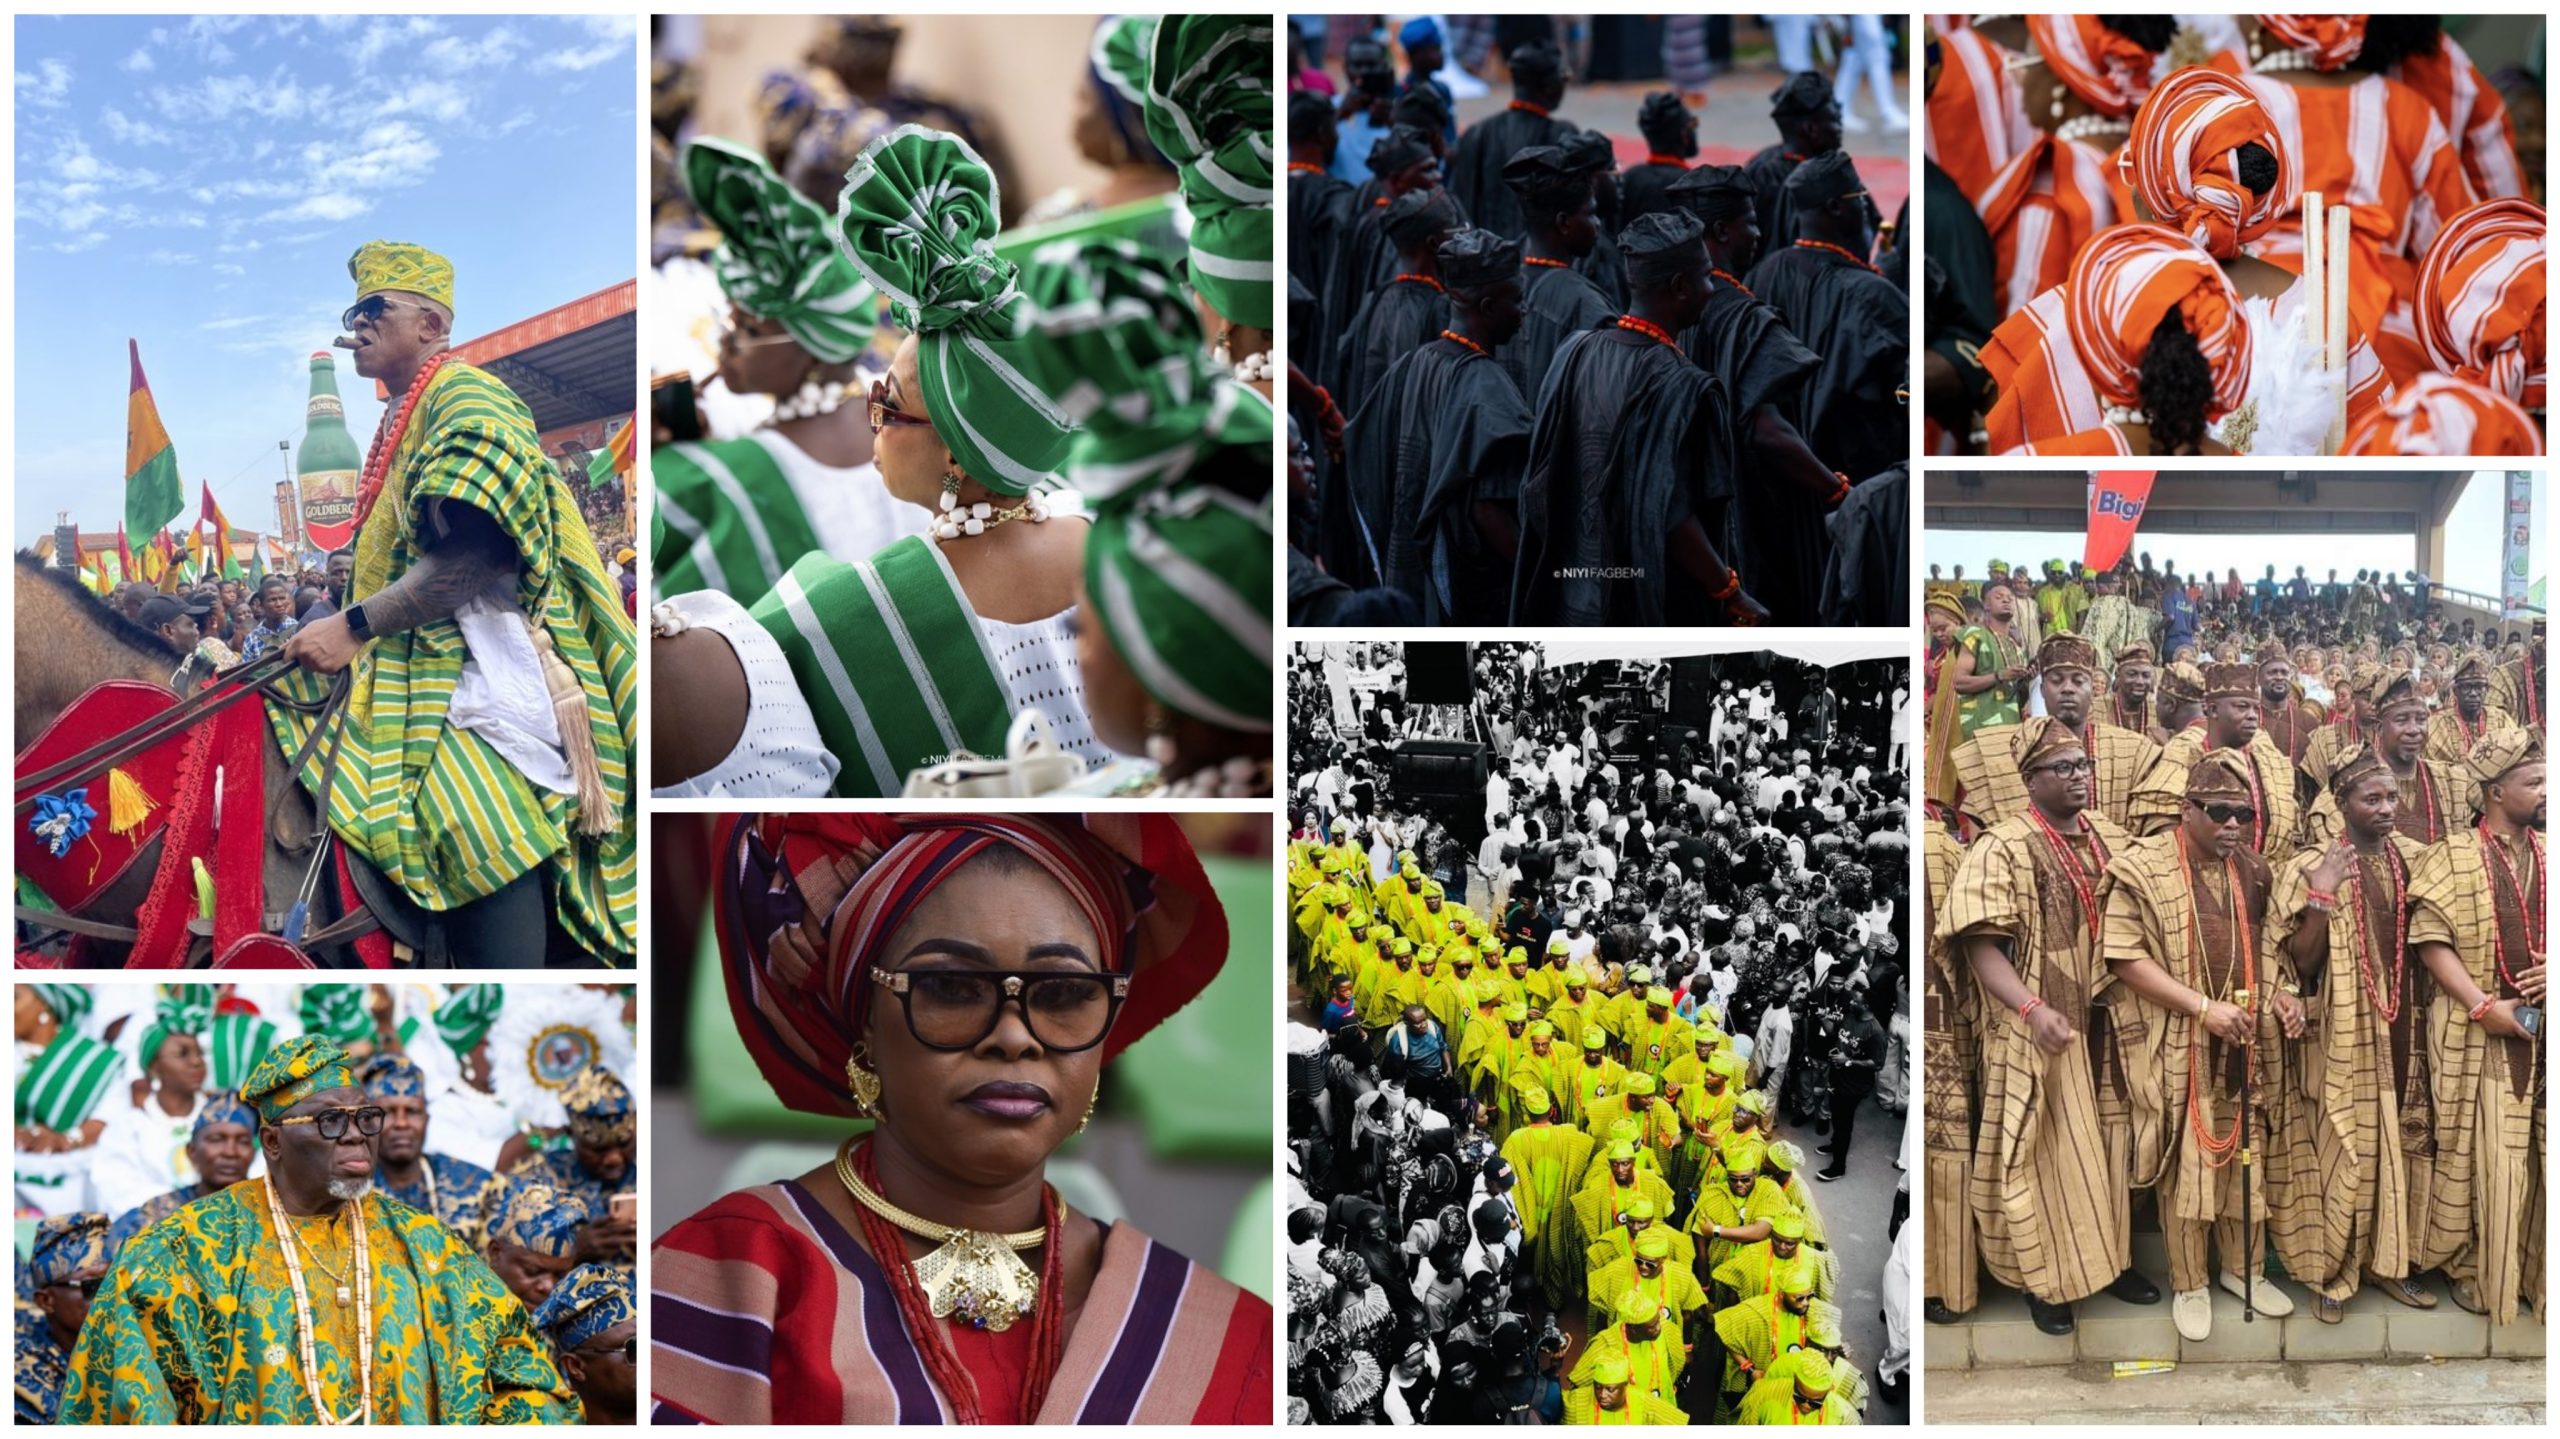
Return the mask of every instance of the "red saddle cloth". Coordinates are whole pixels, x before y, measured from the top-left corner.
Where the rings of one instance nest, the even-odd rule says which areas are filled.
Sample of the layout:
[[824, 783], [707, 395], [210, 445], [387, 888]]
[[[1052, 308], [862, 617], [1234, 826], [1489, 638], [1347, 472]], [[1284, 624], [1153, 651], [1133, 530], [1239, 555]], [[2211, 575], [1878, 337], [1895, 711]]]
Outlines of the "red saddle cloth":
[[[153, 804], [141, 824], [122, 834], [111, 833], [107, 775], [101, 774], [78, 785], [96, 816], [88, 832], [58, 857], [28, 827], [28, 815], [19, 815], [14, 850], [18, 871], [64, 912], [77, 913], [118, 880], [167, 827], [185, 753], [187, 734], [182, 732], [116, 765]], [[16, 758], [16, 774], [28, 775], [70, 758], [173, 709], [178, 699], [169, 689], [129, 679], [95, 685], [67, 708]], [[36, 792], [19, 787], [16, 799], [33, 799]], [[122, 923], [130, 916], [97, 916]], [[67, 794], [70, 789], [58, 787], [48, 793]]]

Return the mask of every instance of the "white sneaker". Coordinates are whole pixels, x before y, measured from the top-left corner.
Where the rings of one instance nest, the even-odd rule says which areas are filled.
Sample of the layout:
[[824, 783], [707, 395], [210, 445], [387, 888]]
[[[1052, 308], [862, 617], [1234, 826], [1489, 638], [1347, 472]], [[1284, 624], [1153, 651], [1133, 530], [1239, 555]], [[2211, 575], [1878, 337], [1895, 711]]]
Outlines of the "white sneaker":
[[2176, 1292], [2173, 1299], [2172, 1314], [2176, 1329], [2187, 1341], [2201, 1343], [2208, 1339], [2211, 1331], [2211, 1304], [2209, 1288]]
[[2254, 1296], [2244, 1294], [2239, 1276], [2224, 1270], [2219, 1279], [2221, 1287], [2236, 1298], [2253, 1299], [2256, 1311], [2262, 1315], [2279, 1318], [2291, 1315], [2295, 1305], [2285, 1293], [2264, 1276], [2257, 1276], [2253, 1282]]
[[1849, 134], [1865, 134], [1874, 128], [1865, 120], [1854, 112], [1844, 110], [1840, 122], [1842, 132]]
[[1907, 113], [1897, 109], [1884, 113], [1883, 124], [1889, 132], [1907, 132], [1910, 128], [1910, 119]]

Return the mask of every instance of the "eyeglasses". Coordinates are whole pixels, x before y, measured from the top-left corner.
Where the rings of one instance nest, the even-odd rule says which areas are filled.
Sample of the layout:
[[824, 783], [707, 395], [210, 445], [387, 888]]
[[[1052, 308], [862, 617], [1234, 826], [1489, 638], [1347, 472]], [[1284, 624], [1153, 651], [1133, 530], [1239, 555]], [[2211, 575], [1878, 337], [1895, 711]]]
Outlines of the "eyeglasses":
[[2244, 824], [2254, 823], [2258, 813], [2253, 807], [2244, 805], [2200, 804], [2198, 808], [2211, 820], [2218, 825], [2237, 821]]
[[898, 409], [888, 401], [885, 377], [872, 381], [869, 391], [869, 423], [875, 435], [891, 425], [905, 425], [931, 428], [931, 419]]
[[423, 310], [425, 306], [392, 300], [382, 294], [374, 294], [361, 299], [342, 313], [342, 327], [351, 330], [361, 321], [378, 322], [386, 312], [396, 309], [412, 309]]
[[387, 1116], [384, 1108], [367, 1106], [362, 1108], [331, 1108], [314, 1114], [277, 1119], [271, 1123], [279, 1127], [309, 1124], [315, 1127], [320, 1138], [333, 1142], [344, 1138], [351, 1121], [360, 1135], [368, 1138], [378, 1136], [385, 1126]]
[[2093, 762], [2085, 759], [2056, 762], [2035, 767], [2031, 772], [2048, 772], [2067, 779], [2094, 770]]
[[581, 1349], [571, 1351], [584, 1357], [595, 1358], [611, 1357], [618, 1354], [627, 1362], [636, 1362], [636, 1348], [637, 1344], [636, 1335], [617, 1345], [610, 1345], [601, 1350]]
[[65, 1280], [41, 1287], [76, 1290], [85, 1298], [94, 1299], [107, 1281], [108, 1275], [100, 1275], [81, 1280]]
[[1007, 1002], [1020, 1009], [1032, 1035], [1046, 1051], [1070, 1053], [1090, 1048], [1102, 1041], [1128, 992], [1129, 977], [1085, 972], [1015, 972], [942, 969], [887, 971], [873, 969], [871, 980], [899, 995], [911, 1035], [928, 1048], [947, 1052], [971, 1049], [992, 1033]]

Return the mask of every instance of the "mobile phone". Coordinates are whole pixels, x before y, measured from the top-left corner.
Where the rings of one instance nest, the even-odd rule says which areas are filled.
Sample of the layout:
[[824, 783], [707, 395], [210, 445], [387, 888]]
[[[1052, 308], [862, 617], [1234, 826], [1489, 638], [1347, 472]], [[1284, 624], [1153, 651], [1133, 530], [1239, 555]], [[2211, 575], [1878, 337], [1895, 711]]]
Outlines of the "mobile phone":
[[619, 1222], [636, 1222], [636, 1193], [625, 1192], [612, 1195], [610, 1201], [610, 1213], [612, 1218]]
[[700, 441], [705, 437], [693, 378], [688, 372], [677, 371], [653, 377], [651, 388], [651, 409], [654, 429], [666, 435], [670, 442]]
[[2518, 1024], [2530, 1037], [2538, 1039], [2542, 1022], [2542, 1009], [2537, 1006], [2519, 1006], [2515, 1016]]

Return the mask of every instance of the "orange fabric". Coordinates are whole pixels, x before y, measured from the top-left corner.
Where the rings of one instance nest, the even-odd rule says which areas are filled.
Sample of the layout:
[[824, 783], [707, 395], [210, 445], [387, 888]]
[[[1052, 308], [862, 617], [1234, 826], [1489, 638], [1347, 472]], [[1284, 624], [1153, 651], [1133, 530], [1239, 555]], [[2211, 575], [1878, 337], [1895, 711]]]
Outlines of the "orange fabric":
[[2025, 17], [2026, 27], [2049, 71], [2076, 95], [2104, 116], [2120, 118], [2131, 114], [2148, 91], [2155, 55], [2128, 37], [2107, 27], [2094, 15], [2031, 14]]
[[2435, 53], [2407, 57], [2387, 73], [2425, 98], [2446, 127], [2473, 188], [2481, 198], [2529, 198], [2530, 192], [2516, 150], [2514, 125], [2501, 95], [2484, 77], [2458, 42], [2446, 35]]
[[2543, 438], [2531, 415], [2512, 401], [2485, 388], [2441, 374], [2425, 373], [2393, 393], [2385, 404], [2351, 431], [2344, 454], [2364, 456], [2535, 456], [2544, 453]]
[[1925, 152], [1969, 199], [1980, 200], [1996, 175], [2020, 152], [2035, 144], [2036, 132], [2026, 119], [2023, 95], [2007, 68], [2010, 52], [1968, 27], [1938, 35], [1941, 59], [1937, 77], [1927, 97]]
[[2094, 234], [2133, 214], [2116, 167], [2096, 147], [2039, 133], [2028, 148], [2016, 155], [1976, 200], [1977, 210], [1994, 243], [1995, 272], [2003, 314], [2016, 311], [2065, 278], [2074, 257]]
[[2547, 226], [2544, 210], [2521, 199], [2498, 199], [2472, 207], [2451, 220], [2428, 251], [2420, 275], [2415, 314], [2419, 334], [2436, 368], [2517, 401], [2530, 411], [2545, 405], [2545, 302]]
[[2326, 73], [2341, 69], [2361, 52], [2367, 18], [2363, 15], [2259, 15], [2258, 20], [2273, 41], [2283, 48], [2308, 52], [2316, 68]]
[[[2119, 158], [2127, 181], [2157, 223], [2178, 231], [2219, 259], [2238, 256], [2242, 242], [2256, 239], [2300, 203], [2300, 173], [2290, 146], [2251, 90], [2236, 79], [2204, 65], [2175, 70], [2149, 96], [2134, 117], [2131, 134]], [[2263, 194], [2252, 193], [2239, 179], [2236, 151], [2251, 142], [2265, 147], [2276, 160], [2276, 182]]]
[[2112, 425], [2102, 425], [2094, 429], [2031, 444], [2027, 448], [2029, 453], [2041, 456], [2119, 456], [2132, 454], [2131, 447], [2122, 432]]

